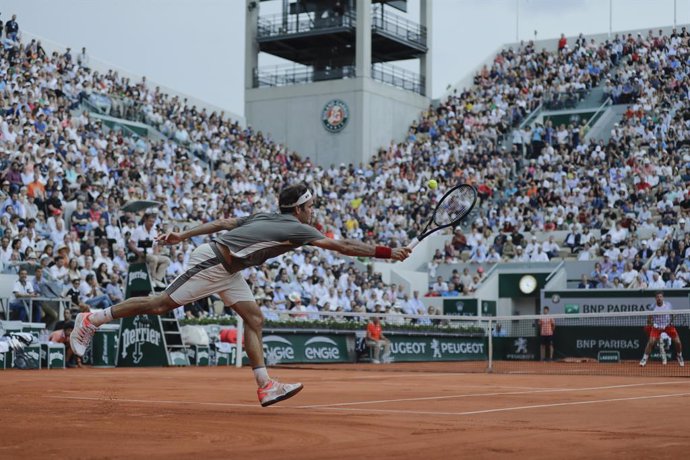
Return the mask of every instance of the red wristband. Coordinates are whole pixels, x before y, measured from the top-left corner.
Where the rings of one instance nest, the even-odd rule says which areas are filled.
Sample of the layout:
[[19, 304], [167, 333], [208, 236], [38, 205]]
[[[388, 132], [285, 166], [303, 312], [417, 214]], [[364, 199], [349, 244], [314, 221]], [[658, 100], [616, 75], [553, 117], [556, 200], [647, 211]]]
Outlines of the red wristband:
[[390, 259], [392, 256], [392, 250], [390, 247], [382, 246], [377, 246], [376, 245], [374, 257], [379, 258]]

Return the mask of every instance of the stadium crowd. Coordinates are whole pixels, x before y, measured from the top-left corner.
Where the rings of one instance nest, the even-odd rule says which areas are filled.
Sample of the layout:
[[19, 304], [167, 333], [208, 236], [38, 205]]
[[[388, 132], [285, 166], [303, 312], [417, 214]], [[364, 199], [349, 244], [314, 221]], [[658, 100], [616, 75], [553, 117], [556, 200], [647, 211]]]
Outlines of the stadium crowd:
[[[441, 104], [426, 111], [411, 125], [407, 139], [381, 150], [369, 164], [318, 167], [263, 134], [227, 119], [223, 113], [207, 113], [142, 81], [134, 82], [115, 73], [91, 71], [85, 48], [75, 57], [68, 51], [48, 55], [38, 41], [23, 42], [6, 28], [0, 52], [0, 204], [0, 269], [21, 274], [23, 269], [40, 273], [29, 290], [46, 295], [69, 295], [76, 309], [105, 307], [124, 298], [123, 280], [132, 255], [143, 255], [138, 242], [188, 223], [276, 210], [277, 194], [283, 184], [304, 181], [312, 187], [318, 200], [315, 214], [318, 227], [329, 236], [402, 246], [417, 233], [445, 185], [463, 180], [477, 186], [482, 203], [468, 232], [457, 231], [431, 263], [521, 261], [559, 258], [565, 249], [581, 260], [600, 260], [600, 268], [583, 282], [585, 287], [656, 286], [655, 274], [667, 285], [688, 285], [689, 240], [683, 226], [689, 209], [690, 156], [684, 148], [688, 138], [688, 33], [684, 30], [671, 36], [621, 37], [598, 44], [581, 39], [554, 52], [537, 51], [531, 43], [501, 53], [476, 76], [474, 87], [455, 92]], [[353, 262], [307, 247], [245, 273], [268, 319], [276, 318], [282, 309], [425, 313], [418, 293], [407, 293], [401, 286], [385, 285], [375, 273], [358, 270]], [[608, 143], [585, 140], [586, 124], [553, 127], [550, 122], [522, 128], [520, 124], [541, 104], [575, 100], [600, 83], [615, 101], [624, 93], [630, 106]], [[146, 260], [157, 288], [184, 270], [197, 239], [177, 247], [148, 249]], [[131, 136], [108, 128], [83, 108], [85, 104], [119, 117], [148, 122], [165, 136], [160, 140]], [[429, 287], [432, 294], [471, 294], [481, 281], [480, 273], [462, 273]], [[132, 200], [156, 200], [163, 204], [153, 214], [122, 212], [122, 206]], [[187, 315], [206, 315], [207, 305], [187, 306]], [[423, 186], [432, 177], [443, 184], [436, 193]], [[568, 231], [562, 241], [546, 235], [552, 231]]]

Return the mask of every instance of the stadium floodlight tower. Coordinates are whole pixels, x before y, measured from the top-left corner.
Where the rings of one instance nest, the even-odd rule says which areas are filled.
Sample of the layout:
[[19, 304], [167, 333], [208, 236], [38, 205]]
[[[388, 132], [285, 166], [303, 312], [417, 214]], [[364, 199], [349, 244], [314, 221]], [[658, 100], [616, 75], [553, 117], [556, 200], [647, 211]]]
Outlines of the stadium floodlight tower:
[[[408, 0], [276, 0], [270, 5], [271, 0], [247, 0], [245, 83], [245, 115], [250, 125], [270, 134], [273, 140], [325, 167], [335, 164], [367, 162], [380, 147], [388, 146], [392, 140], [402, 141], [411, 123], [430, 103], [431, 64], [430, 55], [431, 0], [420, 0], [420, 24], [405, 18]], [[259, 68], [259, 53], [266, 53], [289, 62], [285, 65]], [[419, 73], [403, 69], [390, 63], [405, 60], [419, 60]], [[261, 15], [259, 10], [272, 8], [283, 7], [278, 14]]]

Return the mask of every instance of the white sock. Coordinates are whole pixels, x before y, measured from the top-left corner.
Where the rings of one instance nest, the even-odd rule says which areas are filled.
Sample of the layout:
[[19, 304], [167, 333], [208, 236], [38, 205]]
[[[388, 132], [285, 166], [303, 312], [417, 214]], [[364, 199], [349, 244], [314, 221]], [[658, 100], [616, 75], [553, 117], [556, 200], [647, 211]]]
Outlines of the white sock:
[[647, 354], [643, 354], [643, 360], [647, 360], [648, 359], [648, 355]]
[[262, 367], [257, 367], [253, 369], [253, 372], [257, 383], [260, 388], [264, 387], [268, 382], [270, 379], [267, 372], [265, 366], [260, 366]]
[[109, 322], [113, 320], [113, 317], [111, 307], [106, 308], [106, 309], [93, 312], [89, 318], [89, 320], [93, 325], [98, 326]]

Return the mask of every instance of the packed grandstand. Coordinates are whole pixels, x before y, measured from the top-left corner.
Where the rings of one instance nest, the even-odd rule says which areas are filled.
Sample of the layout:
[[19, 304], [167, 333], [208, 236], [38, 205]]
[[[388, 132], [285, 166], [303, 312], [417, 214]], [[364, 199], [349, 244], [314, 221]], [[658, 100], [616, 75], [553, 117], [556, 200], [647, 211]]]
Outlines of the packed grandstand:
[[[686, 221], [690, 212], [690, 35], [685, 29], [672, 34], [620, 35], [599, 43], [584, 38], [560, 41], [557, 51], [538, 50], [530, 42], [501, 52], [476, 74], [472, 87], [459, 88], [421, 114], [410, 126], [406, 140], [383, 147], [368, 164], [335, 164], [325, 168], [271, 140], [270, 135], [244, 126], [220, 113], [209, 113], [148, 83], [90, 69], [86, 50], [47, 54], [39, 42], [4, 33], [0, 53], [0, 166], [2, 186], [0, 190], [0, 272], [32, 275], [41, 266], [43, 275], [34, 288], [44, 295], [62, 295], [73, 289], [75, 310], [107, 305], [123, 299], [131, 239], [146, 231], [143, 212], [122, 212], [123, 204], [137, 199], [161, 202], [154, 215], [155, 233], [221, 218], [277, 210], [277, 195], [284, 183], [307, 182], [317, 198], [317, 227], [329, 236], [402, 246], [415, 236], [446, 185], [464, 181], [476, 185], [482, 202], [470, 225], [447, 235], [447, 244], [429, 260], [429, 291], [410, 293], [400, 286], [388, 285], [352, 261], [308, 246], [244, 273], [268, 320], [296, 304], [308, 311], [403, 311], [414, 314], [427, 312], [419, 298], [428, 295], [471, 295], [481, 282], [485, 264], [569, 259], [597, 261], [594, 271], [581, 279], [581, 288], [677, 288], [689, 286], [690, 235]], [[626, 110], [606, 140], [588, 138], [588, 123], [525, 123], [540, 107], [572, 107], [596, 88], [613, 104], [626, 104]], [[179, 246], [151, 248], [159, 257], [157, 284], [169, 281], [185, 270], [191, 252], [201, 239]], [[149, 125], [163, 135], [143, 137], [104, 125], [91, 111]], [[187, 316], [215, 314], [210, 302], [185, 307]], [[439, 265], [467, 263], [449, 279], [435, 276]], [[425, 185], [431, 177], [441, 182], [437, 192]]]

